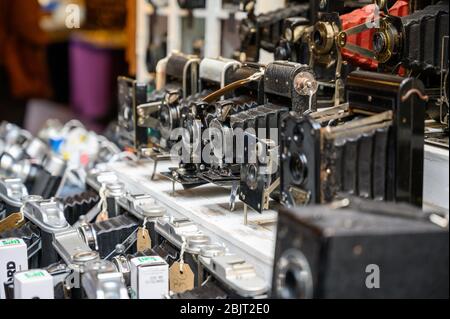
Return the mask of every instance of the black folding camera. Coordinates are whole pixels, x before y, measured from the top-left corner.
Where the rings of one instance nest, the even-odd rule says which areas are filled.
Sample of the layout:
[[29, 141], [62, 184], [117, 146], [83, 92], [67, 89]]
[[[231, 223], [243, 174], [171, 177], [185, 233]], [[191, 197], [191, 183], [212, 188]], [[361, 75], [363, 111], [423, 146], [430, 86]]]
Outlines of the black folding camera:
[[430, 215], [417, 208], [405, 204], [383, 203], [371, 201], [358, 201], [350, 200], [350, 205], [339, 208], [339, 202], [331, 206], [325, 205], [294, 209], [282, 208], [279, 214], [272, 287], [272, 298], [294, 299], [306, 298], [332, 299], [341, 298], [448, 298], [449, 294], [448, 268], [449, 264], [449, 229], [433, 224], [430, 220]]
[[278, 147], [278, 132], [283, 114], [293, 111], [299, 114], [315, 111], [314, 95], [317, 89], [317, 84], [309, 67], [297, 63], [277, 61], [268, 65], [264, 77], [265, 104], [236, 116], [234, 128], [241, 127], [243, 131], [250, 132], [245, 134], [245, 151], [241, 160], [242, 165], [239, 197], [243, 202], [259, 212], [268, 208], [270, 193], [276, 190], [279, 176], [278, 161], [279, 152]]
[[447, 139], [446, 143], [448, 148], [448, 130], [449, 126], [448, 89], [449, 55], [448, 51], [449, 35], [449, 6], [448, 1], [441, 1], [434, 5], [419, 6], [420, 10], [416, 10], [409, 15], [404, 17], [387, 16], [381, 20], [379, 27], [373, 36], [373, 47], [382, 70], [395, 72], [399, 70], [406, 70], [410, 76], [419, 76], [426, 86], [426, 92], [429, 97], [427, 105], [427, 115], [438, 123], [442, 125], [442, 129], [446, 131]]
[[118, 128], [118, 141], [121, 148], [133, 150], [138, 153], [142, 147], [147, 147], [148, 143], [148, 138], [147, 129], [139, 126], [138, 123], [137, 106], [143, 104], [147, 103], [147, 94], [148, 88], [146, 84], [137, 82], [136, 80], [124, 77], [118, 77], [118, 99], [119, 103]]
[[147, 85], [124, 77], [119, 77], [119, 118], [118, 122], [119, 130], [119, 142], [122, 147], [138, 151], [151, 145], [160, 146], [161, 140], [161, 131], [165, 123], [160, 122], [165, 119], [162, 109], [165, 104], [171, 105], [178, 104], [180, 100], [198, 92], [198, 77], [200, 60], [195, 56], [178, 53], [173, 53], [166, 59], [161, 62], [162, 74], [158, 88], [148, 95], [149, 88]]
[[[237, 185], [240, 177], [240, 164], [237, 160], [237, 151], [236, 138], [233, 133], [238, 123], [244, 123], [238, 119], [254, 109], [264, 101], [264, 88], [263, 67], [258, 64], [253, 64], [249, 63], [243, 65], [226, 76], [226, 85], [230, 85], [230, 92], [226, 95], [230, 97], [208, 105], [209, 111], [204, 118], [204, 125], [209, 131], [209, 137], [205, 146], [210, 148], [209, 162], [204, 164], [208, 166], [205, 171], [199, 173], [199, 176], [209, 182], [222, 186], [231, 186], [230, 182]], [[254, 80], [245, 80], [255, 76]], [[244, 81], [242, 85], [238, 83]]]
[[283, 29], [285, 19], [291, 17], [298, 17], [300, 16], [307, 17], [309, 12], [309, 4], [289, 4], [286, 8], [282, 8], [278, 10], [256, 16], [252, 14], [241, 22], [239, 32], [241, 40], [241, 53], [245, 54], [245, 61], [258, 62], [260, 55], [260, 48], [270, 52], [275, 52], [278, 44], [283, 34], [284, 28]]
[[[200, 75], [200, 93], [191, 96], [182, 101], [178, 104], [174, 103], [170, 109], [163, 106], [161, 110], [161, 117], [165, 112], [170, 121], [161, 121], [167, 124], [162, 132], [171, 146], [182, 141], [182, 147], [178, 149], [180, 158], [180, 168], [172, 168], [170, 172], [162, 174], [175, 182], [181, 183], [186, 188], [196, 187], [207, 183], [197, 175], [200, 167], [203, 167], [201, 157], [198, 151], [204, 145], [204, 141], [200, 138], [206, 127], [206, 115], [211, 112], [210, 103], [203, 101], [209, 95], [225, 87], [230, 76], [236, 70], [241, 67], [241, 63], [235, 60], [220, 58], [206, 58], [201, 61], [199, 73]], [[176, 136], [178, 139], [171, 136], [176, 128], [183, 128], [183, 136]], [[226, 98], [231, 97], [233, 93], [229, 92], [223, 96]]]
[[425, 100], [423, 84], [417, 79], [359, 71], [355, 71], [347, 78], [347, 94], [348, 104], [302, 117], [291, 115], [282, 123], [281, 144], [281, 199], [286, 206], [327, 203], [340, 196], [352, 195], [370, 199], [405, 202], [418, 206], [422, 206], [424, 146], [424, 122]]
[[[203, 59], [198, 67], [198, 88], [184, 94], [182, 99], [178, 98], [176, 90], [169, 91], [161, 107], [160, 118], [161, 125], [162, 143], [168, 149], [176, 142], [171, 135], [175, 129], [183, 127], [189, 130], [192, 127], [185, 127], [194, 120], [200, 118], [204, 112], [201, 102], [203, 98], [224, 86], [226, 75], [241, 64], [236, 61], [219, 58], [217, 59]], [[192, 121], [185, 123], [189, 118]]]
[[399, 62], [408, 69], [424, 72], [439, 73], [444, 69], [448, 69], [448, 50], [445, 46], [444, 37], [448, 38], [449, 14], [449, 4], [442, 1], [437, 4], [428, 6], [421, 10], [418, 10], [407, 16], [403, 17], [388, 16], [381, 20], [380, 25], [373, 37], [373, 45], [378, 61], [384, 65], [388, 65], [392, 68], [398, 67]]
[[304, 17], [293, 17], [285, 20], [284, 25], [284, 30], [283, 35], [275, 51], [275, 60], [285, 60], [304, 64], [308, 64], [310, 59], [309, 52], [310, 51], [308, 43], [303, 39], [307, 34], [308, 27], [310, 26], [310, 20]]
[[168, 59], [165, 68], [165, 73], [164, 88], [160, 88], [164, 93], [163, 99], [159, 100], [160, 104], [156, 109], [149, 104], [148, 106], [140, 106], [139, 109], [146, 117], [141, 117], [143, 122], [149, 122], [150, 111], [158, 109], [158, 112], [154, 112], [152, 116], [158, 120], [154, 124], [149, 123], [144, 126], [155, 129], [161, 133], [161, 138], [158, 145], [163, 149], [169, 148], [168, 142], [170, 138], [170, 133], [174, 128], [179, 127], [180, 123], [179, 105], [183, 103], [191, 96], [198, 94], [200, 90], [199, 85], [199, 71], [200, 59], [196, 56], [173, 53]]

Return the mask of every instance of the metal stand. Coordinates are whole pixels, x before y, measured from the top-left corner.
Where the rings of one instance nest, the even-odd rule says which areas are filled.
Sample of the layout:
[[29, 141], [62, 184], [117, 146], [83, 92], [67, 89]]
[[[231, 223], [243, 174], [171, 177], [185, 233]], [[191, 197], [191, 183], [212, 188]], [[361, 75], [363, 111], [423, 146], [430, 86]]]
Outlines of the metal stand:
[[248, 208], [247, 204], [244, 204], [244, 225], [246, 225], [247, 227], [248, 223]]
[[146, 151], [144, 154], [150, 158], [154, 163], [153, 170], [151, 178], [151, 180], [154, 180], [156, 176], [157, 172], [157, 168], [159, 160], [160, 161], [164, 161], [172, 159], [169, 153], [162, 153], [153, 149], [150, 150], [146, 150]]

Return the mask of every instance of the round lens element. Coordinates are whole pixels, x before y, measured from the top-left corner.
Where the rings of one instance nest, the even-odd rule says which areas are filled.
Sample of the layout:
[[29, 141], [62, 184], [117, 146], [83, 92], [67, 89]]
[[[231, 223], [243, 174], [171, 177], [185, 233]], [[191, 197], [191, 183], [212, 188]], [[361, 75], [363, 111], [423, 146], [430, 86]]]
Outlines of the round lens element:
[[325, 41], [323, 36], [319, 29], [313, 32], [313, 40], [316, 45], [320, 47], [321, 46], [323, 45], [324, 41]]
[[296, 154], [291, 157], [290, 163], [290, 167], [291, 175], [295, 184], [300, 185], [304, 184], [306, 180], [307, 176], [307, 160], [304, 154]]
[[386, 48], [387, 44], [386, 37], [382, 32], [376, 32], [373, 36], [373, 47], [376, 53], [379, 54], [383, 52]]
[[160, 117], [160, 122], [162, 126], [167, 128], [168, 127], [170, 126], [170, 112], [168, 108], [169, 107], [163, 107], [161, 108]]
[[283, 253], [276, 265], [275, 275], [276, 281], [276, 292], [278, 298], [287, 299], [308, 299], [313, 297], [313, 284], [312, 273], [307, 259], [303, 253], [296, 249], [290, 249]]

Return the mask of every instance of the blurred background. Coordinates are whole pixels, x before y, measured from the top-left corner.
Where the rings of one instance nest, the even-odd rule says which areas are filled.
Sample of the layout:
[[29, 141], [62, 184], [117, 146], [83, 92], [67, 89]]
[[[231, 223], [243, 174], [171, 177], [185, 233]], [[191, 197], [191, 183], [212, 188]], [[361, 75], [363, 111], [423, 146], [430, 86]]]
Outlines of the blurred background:
[[[173, 50], [211, 57], [222, 56], [231, 58], [240, 45], [238, 21], [245, 18], [245, 14], [239, 11], [239, 0], [194, 0], [190, 1], [168, 0], [1, 0], [0, 5], [0, 120], [6, 120], [20, 125], [34, 133], [50, 118], [57, 118], [64, 122], [73, 118], [81, 120], [88, 128], [98, 132], [104, 129], [108, 123], [117, 116], [117, 97], [116, 80], [118, 75], [127, 75], [151, 83], [157, 62]], [[262, 1], [260, 11], [268, 11], [282, 6], [284, 1]]]

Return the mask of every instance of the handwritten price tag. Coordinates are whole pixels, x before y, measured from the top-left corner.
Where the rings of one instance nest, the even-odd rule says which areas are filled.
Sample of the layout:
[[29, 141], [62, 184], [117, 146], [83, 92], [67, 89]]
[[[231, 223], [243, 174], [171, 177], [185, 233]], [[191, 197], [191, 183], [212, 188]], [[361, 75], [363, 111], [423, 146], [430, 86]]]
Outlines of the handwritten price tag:
[[137, 251], [139, 252], [143, 252], [149, 249], [151, 249], [151, 238], [148, 230], [142, 227], [139, 227], [137, 235]]
[[169, 280], [170, 290], [175, 293], [180, 293], [194, 289], [194, 274], [188, 264], [183, 264], [183, 270], [184, 271], [180, 272], [180, 262], [176, 262], [170, 267], [169, 274]]

